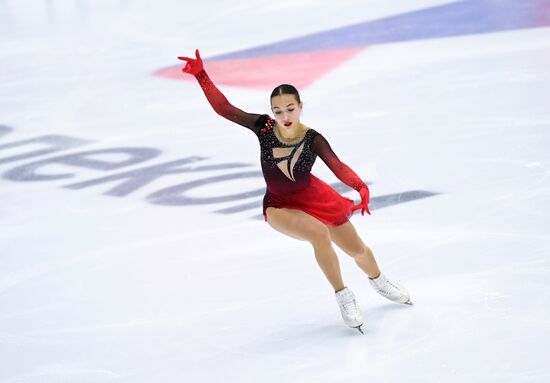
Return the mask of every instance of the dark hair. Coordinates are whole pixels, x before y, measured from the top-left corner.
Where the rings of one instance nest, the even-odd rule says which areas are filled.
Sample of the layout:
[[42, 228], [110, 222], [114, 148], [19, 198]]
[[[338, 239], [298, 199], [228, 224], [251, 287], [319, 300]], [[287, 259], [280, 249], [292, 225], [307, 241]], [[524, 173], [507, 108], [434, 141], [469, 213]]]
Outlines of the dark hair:
[[294, 86], [287, 84], [282, 84], [278, 86], [272, 91], [270, 98], [270, 100], [274, 97], [280, 95], [287, 94], [294, 95], [296, 98], [298, 103], [301, 103], [300, 97], [298, 91]]

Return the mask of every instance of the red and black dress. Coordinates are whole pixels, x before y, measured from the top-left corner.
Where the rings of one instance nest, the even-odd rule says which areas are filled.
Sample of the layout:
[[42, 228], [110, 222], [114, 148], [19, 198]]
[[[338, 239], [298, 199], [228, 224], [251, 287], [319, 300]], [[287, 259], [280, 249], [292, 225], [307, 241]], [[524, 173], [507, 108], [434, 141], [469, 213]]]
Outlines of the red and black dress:
[[345, 223], [358, 206], [350, 199], [342, 196], [327, 184], [312, 174], [311, 169], [318, 155], [341, 181], [358, 191], [367, 186], [349, 167], [340, 161], [325, 138], [311, 127], [305, 131], [303, 136], [293, 141], [287, 141], [279, 135], [273, 119], [267, 115], [247, 113], [231, 105], [225, 97], [215, 86], [203, 69], [196, 77], [208, 100], [216, 112], [222, 116], [253, 131], [258, 138], [261, 149], [261, 166], [267, 189], [263, 201], [263, 219], [267, 220], [266, 209], [270, 207], [295, 209], [303, 211], [324, 223], [335, 226]]

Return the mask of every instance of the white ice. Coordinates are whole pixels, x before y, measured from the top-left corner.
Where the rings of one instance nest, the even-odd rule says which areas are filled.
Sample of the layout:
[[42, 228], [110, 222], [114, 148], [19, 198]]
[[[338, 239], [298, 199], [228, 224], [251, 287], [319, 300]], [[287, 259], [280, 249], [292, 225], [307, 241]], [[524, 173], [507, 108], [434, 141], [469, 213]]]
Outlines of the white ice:
[[[197, 84], [153, 77], [154, 70], [177, 64], [176, 55], [192, 55], [196, 47], [206, 57], [444, 3], [440, 1], [251, 1], [73, 1], [5, 0], [0, 3], [0, 145], [48, 135], [64, 135], [91, 142], [59, 153], [0, 163], [0, 383], [61, 382], [542, 382], [550, 382], [550, 149], [550, 28], [544, 28], [372, 46], [303, 90], [304, 122], [326, 135], [340, 158], [371, 183], [372, 197], [421, 189], [438, 195], [373, 211], [372, 217], [353, 216], [352, 223], [374, 252], [383, 271], [410, 289], [415, 306], [395, 305], [376, 295], [352, 260], [337, 248], [346, 284], [355, 291], [366, 321], [364, 336], [344, 326], [331, 288], [316, 264], [310, 244], [285, 237], [257, 218], [262, 209], [222, 215], [214, 211], [234, 206], [235, 202], [187, 206], [162, 206], [150, 203], [146, 197], [163, 188], [208, 177], [231, 174], [232, 169], [165, 176], [124, 197], [105, 195], [114, 183], [71, 191], [66, 185], [121, 172], [53, 163], [35, 170], [41, 174], [66, 174], [68, 178], [46, 181], [13, 180], [9, 175], [36, 161], [82, 151], [127, 147], [148, 147], [162, 151], [158, 157], [123, 170], [194, 156], [208, 157], [201, 166], [239, 162], [250, 166], [236, 171], [260, 171], [257, 144], [253, 134], [220, 118], [211, 110]], [[220, 86], [232, 103], [249, 112], [269, 113], [269, 92]], [[262, 178], [246, 178], [190, 190], [193, 197], [213, 197], [262, 188]], [[338, 181], [319, 159], [313, 172], [328, 182]], [[0, 159], [32, 151], [28, 146], [0, 150]]]

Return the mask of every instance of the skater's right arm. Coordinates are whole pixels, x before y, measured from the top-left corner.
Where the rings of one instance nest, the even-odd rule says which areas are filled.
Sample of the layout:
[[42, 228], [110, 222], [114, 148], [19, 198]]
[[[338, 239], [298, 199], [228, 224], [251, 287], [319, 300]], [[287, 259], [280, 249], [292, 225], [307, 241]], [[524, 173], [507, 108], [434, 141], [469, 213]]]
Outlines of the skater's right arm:
[[182, 71], [193, 75], [199, 83], [208, 101], [216, 113], [229, 120], [252, 130], [257, 134], [258, 127], [256, 126], [256, 122], [260, 116], [259, 114], [248, 113], [243, 111], [232, 105], [211, 80], [204, 69], [198, 48], [196, 51], [196, 59], [180, 56], [177, 58], [187, 62]]

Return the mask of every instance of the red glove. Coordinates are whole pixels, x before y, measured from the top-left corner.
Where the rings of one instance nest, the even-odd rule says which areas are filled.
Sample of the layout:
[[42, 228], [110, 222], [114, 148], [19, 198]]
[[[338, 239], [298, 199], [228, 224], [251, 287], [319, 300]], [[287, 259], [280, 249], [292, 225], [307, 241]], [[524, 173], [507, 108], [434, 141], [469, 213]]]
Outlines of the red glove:
[[183, 69], [182, 67], [182, 72], [191, 74], [192, 75], [196, 76], [204, 69], [202, 60], [200, 56], [199, 51], [197, 48], [195, 52], [196, 56], [196, 59], [191, 58], [182, 56], [178, 56], [178, 59], [182, 60], [187, 62], [187, 63]]
[[370, 216], [371, 214], [368, 206], [370, 198], [370, 192], [368, 186], [365, 184], [360, 190], [359, 192], [361, 197], [361, 205], [360, 203], [361, 209], [361, 214], [364, 215], [365, 210]]

